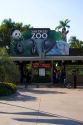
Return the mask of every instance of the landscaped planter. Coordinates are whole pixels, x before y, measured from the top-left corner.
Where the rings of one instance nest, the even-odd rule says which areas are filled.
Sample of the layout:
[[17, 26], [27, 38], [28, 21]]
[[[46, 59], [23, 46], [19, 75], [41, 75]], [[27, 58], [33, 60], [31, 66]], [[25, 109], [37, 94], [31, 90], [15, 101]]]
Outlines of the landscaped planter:
[[15, 93], [16, 91], [16, 85], [12, 83], [0, 83], [0, 96], [7, 96]]

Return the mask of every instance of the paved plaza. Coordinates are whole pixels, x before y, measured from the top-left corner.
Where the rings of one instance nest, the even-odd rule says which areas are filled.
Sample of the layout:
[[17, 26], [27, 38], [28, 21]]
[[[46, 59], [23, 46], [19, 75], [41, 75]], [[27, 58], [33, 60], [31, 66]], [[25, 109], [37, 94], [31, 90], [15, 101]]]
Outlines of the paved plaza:
[[0, 125], [83, 125], [83, 89], [78, 89], [80, 88], [75, 89], [59, 88], [32, 88], [30, 87], [26, 89], [23, 86], [19, 88], [18, 89], [17, 93], [9, 97], [0, 97]]

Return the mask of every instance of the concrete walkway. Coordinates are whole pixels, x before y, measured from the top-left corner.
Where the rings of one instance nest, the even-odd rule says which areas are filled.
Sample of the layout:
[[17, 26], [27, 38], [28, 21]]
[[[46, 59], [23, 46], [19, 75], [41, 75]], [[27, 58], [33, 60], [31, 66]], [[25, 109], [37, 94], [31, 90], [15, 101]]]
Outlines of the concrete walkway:
[[9, 97], [0, 97], [0, 125], [83, 125], [83, 89], [75, 89], [57, 88], [32, 88], [24, 89], [23, 85], [21, 88], [19, 88], [16, 94]]

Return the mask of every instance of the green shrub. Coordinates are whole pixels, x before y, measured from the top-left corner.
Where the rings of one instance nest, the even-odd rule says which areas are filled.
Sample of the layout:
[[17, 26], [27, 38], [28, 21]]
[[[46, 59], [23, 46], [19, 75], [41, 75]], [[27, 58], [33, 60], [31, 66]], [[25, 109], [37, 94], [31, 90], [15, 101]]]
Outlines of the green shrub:
[[0, 96], [7, 96], [15, 93], [16, 91], [16, 85], [13, 83], [0, 83]]
[[19, 66], [11, 59], [7, 53], [5, 48], [0, 48], [0, 82], [7, 82], [18, 83], [20, 78]]

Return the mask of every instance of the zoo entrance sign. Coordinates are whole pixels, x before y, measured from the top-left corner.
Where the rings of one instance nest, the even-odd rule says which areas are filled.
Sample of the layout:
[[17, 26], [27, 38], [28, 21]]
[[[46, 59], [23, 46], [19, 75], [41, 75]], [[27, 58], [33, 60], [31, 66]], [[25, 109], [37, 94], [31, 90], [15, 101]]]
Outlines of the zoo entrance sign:
[[13, 31], [11, 38], [10, 47], [10, 55], [13, 56], [33, 57], [37, 56], [42, 57], [42, 55], [47, 56], [65, 55], [69, 55], [69, 46], [67, 42], [63, 40], [63, 38], [61, 32], [56, 32], [55, 30], [51, 30], [48, 28], [32, 28], [27, 31], [25, 32], [20, 32], [20, 31], [16, 29], [17, 30]]
[[48, 34], [50, 30], [49, 28], [32, 28], [31, 31], [31, 36], [32, 34], [31, 39], [47, 39], [48, 38]]

